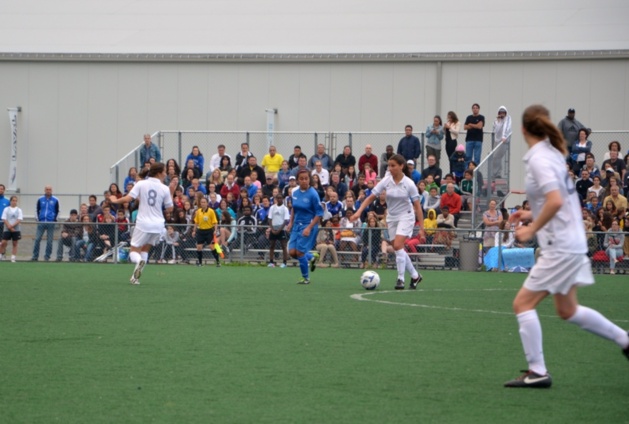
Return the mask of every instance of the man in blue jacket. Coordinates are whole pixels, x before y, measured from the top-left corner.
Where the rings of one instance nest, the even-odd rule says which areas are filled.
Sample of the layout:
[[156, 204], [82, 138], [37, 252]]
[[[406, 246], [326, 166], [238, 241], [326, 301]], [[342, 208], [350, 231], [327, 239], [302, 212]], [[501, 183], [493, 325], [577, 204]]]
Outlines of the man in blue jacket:
[[416, 163], [417, 158], [421, 155], [421, 146], [420, 142], [418, 138], [412, 134], [414, 128], [410, 125], [406, 125], [405, 130], [405, 136], [399, 142], [397, 150], [397, 153], [403, 156], [407, 161], [412, 160]]
[[45, 188], [45, 195], [40, 198], [37, 203], [36, 216], [38, 223], [35, 240], [34, 243], [32, 261], [38, 261], [39, 255], [40, 243], [45, 231], [47, 235], [47, 242], [44, 260], [49, 261], [52, 254], [54, 233], [55, 224], [59, 211], [59, 200], [52, 195], [52, 187], [48, 185]]

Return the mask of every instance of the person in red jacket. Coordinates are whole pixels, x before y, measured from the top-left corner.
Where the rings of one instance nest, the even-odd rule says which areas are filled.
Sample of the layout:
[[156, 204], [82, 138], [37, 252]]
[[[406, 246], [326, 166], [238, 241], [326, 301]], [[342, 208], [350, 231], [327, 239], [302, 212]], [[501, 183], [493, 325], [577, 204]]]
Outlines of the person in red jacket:
[[378, 170], [378, 159], [376, 155], [372, 154], [372, 147], [369, 143], [365, 148], [365, 155], [360, 156], [358, 165], [359, 169], [359, 173], [364, 173], [364, 164], [368, 162], [371, 166], [371, 169], [377, 172]]
[[454, 216], [455, 222], [456, 227], [458, 222], [462, 205], [462, 200], [460, 195], [455, 192], [454, 185], [453, 183], [449, 183], [446, 188], [446, 192], [441, 195], [440, 206], [441, 210], [446, 205], [449, 209], [450, 213]]
[[236, 201], [240, 195], [240, 187], [236, 183], [233, 175], [228, 173], [225, 183], [221, 189], [220, 194], [222, 198], [227, 198], [227, 193], [232, 193]]

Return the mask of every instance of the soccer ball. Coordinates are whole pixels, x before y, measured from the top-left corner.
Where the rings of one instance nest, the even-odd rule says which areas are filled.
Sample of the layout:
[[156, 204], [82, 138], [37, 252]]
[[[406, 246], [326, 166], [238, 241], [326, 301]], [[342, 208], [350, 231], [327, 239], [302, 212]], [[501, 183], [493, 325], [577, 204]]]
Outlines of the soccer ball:
[[362, 275], [360, 281], [362, 286], [367, 290], [372, 290], [376, 289], [379, 285], [380, 281], [380, 277], [377, 272], [371, 271], [365, 271]]

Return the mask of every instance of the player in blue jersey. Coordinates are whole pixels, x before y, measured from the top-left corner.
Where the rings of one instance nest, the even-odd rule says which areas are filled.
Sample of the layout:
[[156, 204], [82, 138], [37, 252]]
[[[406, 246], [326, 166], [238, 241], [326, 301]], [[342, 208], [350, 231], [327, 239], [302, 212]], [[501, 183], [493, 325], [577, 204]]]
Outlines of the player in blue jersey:
[[319, 196], [314, 188], [311, 187], [311, 177], [309, 171], [305, 169], [299, 171], [297, 175], [298, 187], [294, 188], [291, 195], [293, 205], [290, 222], [287, 227], [287, 231], [291, 233], [288, 247], [290, 256], [298, 260], [302, 275], [302, 279], [298, 281], [298, 284], [310, 284], [309, 271], [314, 271], [316, 267], [316, 262], [319, 258], [319, 254], [310, 252], [313, 248], [315, 243], [318, 231], [318, 225], [323, 215], [323, 210], [321, 205]]

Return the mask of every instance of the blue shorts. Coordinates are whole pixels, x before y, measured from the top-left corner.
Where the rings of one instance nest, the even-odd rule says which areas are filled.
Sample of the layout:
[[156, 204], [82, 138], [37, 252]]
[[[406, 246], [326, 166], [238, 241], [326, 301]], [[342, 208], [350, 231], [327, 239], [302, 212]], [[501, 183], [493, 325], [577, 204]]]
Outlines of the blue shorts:
[[309, 251], [314, 249], [317, 235], [318, 233], [318, 225], [315, 225], [312, 229], [310, 234], [307, 238], [302, 235], [303, 230], [310, 224], [299, 223], [295, 223], [291, 231], [290, 238], [288, 245], [288, 250], [294, 249], [300, 252], [305, 253]]

